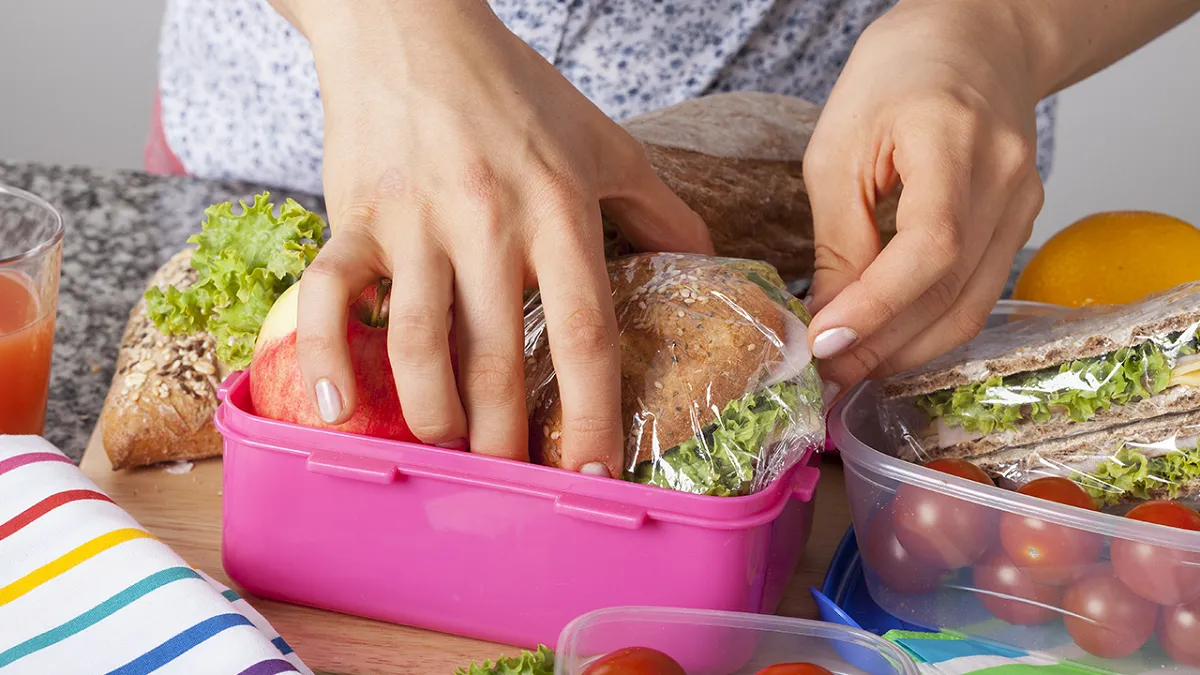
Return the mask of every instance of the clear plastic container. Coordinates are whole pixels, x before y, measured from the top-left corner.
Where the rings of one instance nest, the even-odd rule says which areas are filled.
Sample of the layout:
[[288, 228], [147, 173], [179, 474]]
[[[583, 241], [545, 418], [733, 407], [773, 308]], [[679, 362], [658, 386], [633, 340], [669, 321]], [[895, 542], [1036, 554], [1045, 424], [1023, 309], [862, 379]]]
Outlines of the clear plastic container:
[[564, 629], [556, 648], [556, 675], [582, 675], [590, 664], [602, 656], [621, 649], [639, 647], [653, 649], [668, 655], [680, 664], [689, 675], [752, 675], [769, 666], [786, 663], [811, 663], [825, 668], [838, 675], [919, 675], [918, 667], [901, 648], [875, 635], [835, 624], [780, 617], [738, 613], [666, 608], [622, 607], [594, 611], [576, 619]]
[[1048, 314], [1063, 309], [1063, 307], [1051, 304], [1028, 301], [1010, 300], [999, 300], [989, 315], [986, 327], [991, 328], [1005, 323]]
[[[1187, 588], [1200, 586], [1200, 532], [1169, 528], [1058, 504], [934, 471], [896, 458], [880, 450], [888, 447], [879, 413], [880, 395], [877, 386], [867, 383], [849, 394], [829, 415], [829, 433], [843, 458], [848, 496], [870, 594], [877, 604], [895, 617], [928, 630], [942, 630], [1124, 674], [1200, 672], [1200, 599], [1183, 607], [1155, 604], [1130, 591], [1129, 578], [1185, 593]], [[1059, 557], [1051, 566], [1054, 583], [1031, 588], [1001, 558], [1008, 555], [1006, 543], [1034, 532], [1047, 556]], [[895, 533], [899, 521], [909, 533], [941, 523], [926, 541], [967, 553], [972, 562], [955, 570], [937, 570], [907, 552]], [[1017, 320], [1054, 310], [1052, 306], [1003, 301], [993, 314], [993, 322]], [[1142, 568], [1123, 565], [1125, 574], [1117, 575], [1112, 564], [1114, 546], [1132, 552]], [[1157, 635], [1169, 625], [1174, 648], [1188, 652], [1183, 664], [1163, 649]], [[902, 507], [893, 508], [899, 494], [905, 499]]]

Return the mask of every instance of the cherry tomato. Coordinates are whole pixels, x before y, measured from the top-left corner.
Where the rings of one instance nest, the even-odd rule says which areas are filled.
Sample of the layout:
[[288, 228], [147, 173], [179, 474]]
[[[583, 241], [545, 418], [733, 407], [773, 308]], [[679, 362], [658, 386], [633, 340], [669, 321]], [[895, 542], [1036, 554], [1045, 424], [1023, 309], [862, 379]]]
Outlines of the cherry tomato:
[[[997, 515], [993, 509], [912, 485], [905, 485], [900, 488], [893, 504], [893, 520], [898, 541], [913, 557], [943, 570], [953, 570], [971, 565], [983, 556], [996, 536]], [[981, 469], [963, 460], [943, 459], [929, 462], [925, 467], [988, 485], [995, 484]]]
[[982, 604], [996, 617], [1012, 624], [1021, 625], [1036, 625], [1050, 622], [1059, 615], [1063, 596], [1063, 588], [1035, 583], [1017, 567], [1004, 551], [997, 551], [975, 566], [973, 572], [975, 585], [981, 592], [977, 594]]
[[833, 673], [827, 669], [810, 663], [788, 663], [774, 665], [758, 671], [757, 675], [833, 675]]
[[941, 472], [946, 473], [977, 482], [994, 486], [994, 481], [981, 469], [968, 461], [960, 459], [945, 458], [933, 460], [924, 464], [924, 467]]
[[686, 675], [682, 667], [670, 657], [663, 653], [653, 649], [642, 647], [629, 647], [612, 652], [589, 664], [583, 675]]
[[1134, 653], [1148, 642], [1154, 631], [1158, 607], [1133, 592], [1116, 578], [1111, 568], [1107, 565], [1067, 589], [1063, 601], [1065, 625], [1068, 632], [1079, 646], [1090, 654], [1109, 659], [1124, 658]]
[[[1143, 598], [1164, 605], [1172, 606], [1191, 602], [1200, 598], [1200, 554], [1123, 539], [1113, 539], [1111, 545], [1111, 557], [1118, 577], [1131, 589]], [[1200, 514], [1182, 504], [1166, 501], [1141, 503], [1127, 514], [1126, 518], [1188, 530], [1200, 531]]]
[[[1012, 513], [1003, 513], [1000, 522], [1000, 534], [1003, 548], [1010, 558], [1033, 582], [1059, 586], [1068, 585], [1082, 578], [1100, 557], [1104, 542], [1101, 535]], [[1050, 501], [1093, 511], [1097, 510], [1095, 503], [1082, 487], [1067, 478], [1047, 477], [1028, 482], [1018, 492]]]
[[920, 595], [936, 589], [940, 584], [942, 571], [913, 557], [897, 540], [894, 527], [892, 511], [889, 507], [872, 516], [867, 524], [865, 538], [861, 548], [864, 559], [871, 572], [878, 576], [887, 588], [898, 593], [908, 595]]
[[1185, 665], [1200, 667], [1200, 600], [1192, 603], [1163, 609], [1158, 629], [1158, 638], [1165, 651], [1176, 661]]

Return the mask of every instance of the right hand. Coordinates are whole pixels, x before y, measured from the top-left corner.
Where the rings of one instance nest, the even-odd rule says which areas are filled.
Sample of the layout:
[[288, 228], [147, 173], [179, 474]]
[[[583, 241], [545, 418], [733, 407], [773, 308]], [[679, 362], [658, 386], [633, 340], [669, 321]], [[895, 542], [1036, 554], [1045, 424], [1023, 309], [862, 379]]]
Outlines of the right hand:
[[[323, 418], [333, 423], [347, 419], [356, 405], [354, 377], [346, 341], [347, 305], [382, 275], [392, 278], [388, 351], [406, 422], [421, 441], [445, 447], [466, 447], [483, 454], [523, 460], [529, 458], [523, 374], [523, 288], [540, 287], [564, 414], [563, 468], [619, 477], [622, 467], [619, 336], [603, 254], [600, 205], [638, 249], [712, 253], [706, 226], [652, 171], [639, 144], [577, 91], [543, 58], [506, 29], [485, 3], [478, 0], [336, 3], [277, 0], [312, 42], [325, 113], [324, 189], [334, 235], [301, 279], [297, 346], [304, 379]], [[447, 343], [452, 324], [458, 337], [459, 374], [456, 380]]]

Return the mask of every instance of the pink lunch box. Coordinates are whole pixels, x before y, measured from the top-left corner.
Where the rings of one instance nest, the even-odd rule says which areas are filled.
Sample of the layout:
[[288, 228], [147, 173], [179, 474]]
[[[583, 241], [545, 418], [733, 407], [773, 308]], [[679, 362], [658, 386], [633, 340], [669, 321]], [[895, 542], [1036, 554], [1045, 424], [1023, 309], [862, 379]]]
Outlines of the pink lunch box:
[[774, 613], [811, 533], [814, 491], [818, 480], [817, 456], [811, 449], [803, 461], [762, 492], [738, 499], [699, 496], [472, 454], [300, 426], [256, 417], [251, 410], [247, 375], [239, 371], [221, 385], [215, 423], [224, 440], [222, 564], [231, 578], [253, 595], [518, 646], [554, 645], [563, 627], [579, 615], [601, 608], [631, 605]]

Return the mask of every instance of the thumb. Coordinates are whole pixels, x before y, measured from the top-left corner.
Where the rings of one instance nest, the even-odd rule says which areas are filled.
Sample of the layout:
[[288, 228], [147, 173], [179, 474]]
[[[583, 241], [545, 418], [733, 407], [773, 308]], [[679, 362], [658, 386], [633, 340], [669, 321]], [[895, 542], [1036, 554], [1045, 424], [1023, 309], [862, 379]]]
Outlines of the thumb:
[[601, 195], [602, 210], [620, 229], [625, 238], [639, 251], [656, 252], [691, 253], [713, 255], [714, 251], [708, 227], [700, 216], [672, 191], [655, 172], [638, 143], [630, 137], [631, 144], [637, 148], [626, 160], [613, 168], [614, 179], [605, 182], [613, 187]]

